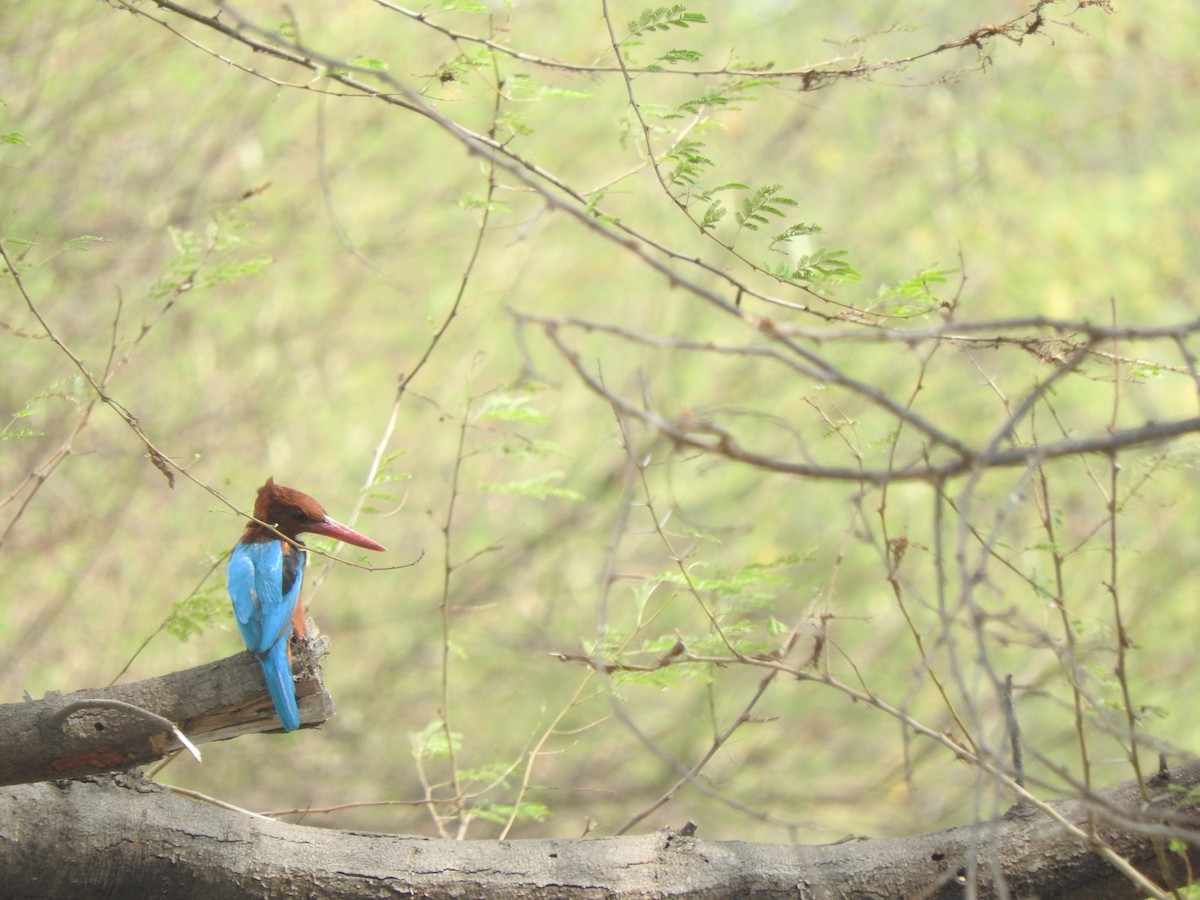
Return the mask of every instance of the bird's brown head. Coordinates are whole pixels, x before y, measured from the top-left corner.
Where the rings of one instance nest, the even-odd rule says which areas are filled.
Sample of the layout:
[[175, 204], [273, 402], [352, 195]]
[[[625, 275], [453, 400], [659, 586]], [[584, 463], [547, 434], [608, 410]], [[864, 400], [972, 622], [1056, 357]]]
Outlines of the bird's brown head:
[[[272, 526], [284, 535], [294, 540], [302, 533], [312, 533], [322, 535], [367, 549], [381, 551], [386, 550], [383, 546], [331, 518], [320, 503], [313, 497], [296, 489], [276, 484], [272, 476], [258, 491], [253, 513], [255, 518]], [[251, 521], [247, 526], [247, 537], [259, 540], [270, 539], [275, 536], [256, 522]]]

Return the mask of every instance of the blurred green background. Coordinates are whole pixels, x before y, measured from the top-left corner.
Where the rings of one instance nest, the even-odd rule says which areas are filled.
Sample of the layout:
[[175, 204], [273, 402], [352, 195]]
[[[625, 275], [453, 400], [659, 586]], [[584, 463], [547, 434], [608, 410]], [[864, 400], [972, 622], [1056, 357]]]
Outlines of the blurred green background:
[[[947, 487], [997, 550], [974, 587], [999, 614], [982, 650], [938, 618], [933, 489], [910, 483], [887, 490], [768, 474], [684, 450], [635, 426], [629, 436], [647, 472], [626, 497], [626, 456], [613, 410], [584, 386], [536, 326], [516, 327], [511, 311], [578, 316], [655, 336], [762, 346], [758, 336], [500, 174], [484, 242], [457, 315], [390, 419], [400, 377], [412, 371], [454, 303], [479, 230], [488, 166], [423, 117], [365, 99], [156, 8], [136, 16], [99, 2], [9, 3], [0, 53], [0, 234], [39, 310], [61, 340], [97, 374], [163, 452], [246, 511], [266, 476], [310, 492], [355, 527], [391, 548], [374, 573], [312, 560], [306, 605], [333, 645], [324, 669], [339, 715], [321, 730], [208, 745], [203, 766], [179, 758], [158, 777], [259, 811], [449, 795], [450, 768], [437, 746], [448, 622], [448, 710], [474, 837], [495, 836], [519, 798], [515, 836], [610, 833], [646, 809], [679, 777], [668, 756], [691, 766], [752, 698], [762, 670], [692, 666], [615, 682], [624, 710], [659, 753], [614, 714], [604, 681], [550, 656], [628, 638], [650, 663], [681, 634], [700, 647], [708, 612], [679, 584], [679, 555], [713, 609], [764, 648], [800, 623], [799, 665], [828, 610], [830, 669], [936, 728], [954, 731], [887, 580], [887, 538], [906, 537], [902, 592], [942, 677], [960, 664], [982, 739], [1002, 747], [1003, 726], [979, 660], [1015, 674], [1028, 744], [1078, 775], [1069, 678], [1039, 629], [1062, 631], [1044, 589], [1056, 576], [1039, 510], [1056, 522], [1069, 615], [1098, 706], [1115, 699], [1107, 463], [1100, 456], [1048, 465], [1046, 494], [1019, 470]], [[936, 290], [962, 320], [1035, 315], [1140, 325], [1191, 321], [1200, 255], [1200, 179], [1195, 162], [1200, 15], [1190, 3], [1149, 0], [1116, 11], [1050, 6], [1044, 33], [960, 49], [808, 93], [786, 77], [706, 115], [691, 133], [712, 163], [706, 183], [782, 184], [797, 220], [822, 226], [808, 246], [845, 250], [862, 280], [830, 289], [841, 303], [875, 310], [887, 290], [929, 267], [953, 270]], [[93, 395], [6, 276], [0, 287], [0, 498], [0, 699], [108, 684], [153, 634], [122, 679], [144, 678], [238, 652], [220, 561], [243, 527], [233, 511], [184, 478], [172, 490], [129, 428]], [[302, 2], [287, 29], [333, 58], [381, 64], [456, 122], [486, 133], [504, 83], [497, 140], [581, 192], [596, 192], [603, 214], [776, 297], [821, 305], [745, 267], [687, 222], [647, 170], [621, 73], [568, 71], [515, 60], [375, 5]], [[977, 790], [977, 773], [889, 718], [830, 690], [780, 677], [701, 776], [721, 800], [691, 788], [637, 824], [639, 830], [696, 820], [704, 837], [810, 841], [912, 833], [1002, 810], [1010, 798]], [[839, 465], [884, 466], [896, 422], [868, 401], [753, 356], [630, 343], [608, 333], [564, 333], [611, 390], [669, 415], [718, 420], [754, 450]], [[1189, 752], [1197, 743], [1192, 637], [1200, 626], [1188, 574], [1197, 567], [1194, 440], [1127, 453], [1117, 488], [1120, 599], [1134, 638], [1128, 682], [1145, 731]], [[639, 65], [680, 46], [703, 52], [702, 67], [771, 62], [784, 71], [863, 53], [870, 60], [905, 57], [1022, 13], [1022, 2], [792, 2], [694, 3], [709, 21], [647, 34], [625, 51]], [[1020, 347], [831, 343], [812, 346], [849, 373], [969, 442], [982, 444], [1052, 365]], [[1194, 414], [1196, 390], [1178, 346], [1130, 340], [1117, 351], [1147, 364], [1116, 370], [1095, 359], [1057, 386], [1020, 438], [1039, 442]], [[432, 22], [550, 59], [612, 67], [610, 40], [597, 4], [522, 3], [426, 12]], [[415, 802], [307, 815], [308, 824], [433, 834], [430, 814]], [[632, 83], [644, 110], [672, 110], [720, 79], [643, 72]], [[1122, 749], [1096, 729], [1090, 749], [1097, 784], [1131, 777]], [[845, 330], [802, 313], [746, 298], [747, 312], [803, 327]], [[257, 2], [238, 9], [270, 29], [286, 24], [279, 6]], [[767, 236], [742, 231], [736, 249], [768, 260]], [[732, 300], [729, 283], [678, 263], [679, 270]], [[655, 118], [660, 151], [690, 122]], [[184, 640], [161, 627], [173, 613], [197, 624]], [[618, 28], [644, 7], [611, 3]], [[635, 503], [613, 553], [623, 502]], [[377, 451], [388, 459], [366, 488]], [[936, 311], [904, 324], [937, 325]], [[899, 460], [918, 445], [906, 431]]]

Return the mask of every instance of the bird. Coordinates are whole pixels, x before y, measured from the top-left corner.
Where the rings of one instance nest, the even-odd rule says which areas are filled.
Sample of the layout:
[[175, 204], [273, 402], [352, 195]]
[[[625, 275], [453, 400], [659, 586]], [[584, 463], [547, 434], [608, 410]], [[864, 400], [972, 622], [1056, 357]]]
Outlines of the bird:
[[298, 729], [300, 724], [292, 674], [289, 642], [294, 630], [302, 639], [306, 633], [300, 595], [307, 550], [298, 536], [303, 533], [318, 534], [373, 551], [385, 551], [383, 546], [328, 516], [320, 503], [311, 496], [293, 488], [277, 485], [272, 477], [258, 490], [252, 518], [230, 555], [227, 571], [228, 588], [239, 631], [249, 651], [257, 657], [278, 717], [286, 733]]

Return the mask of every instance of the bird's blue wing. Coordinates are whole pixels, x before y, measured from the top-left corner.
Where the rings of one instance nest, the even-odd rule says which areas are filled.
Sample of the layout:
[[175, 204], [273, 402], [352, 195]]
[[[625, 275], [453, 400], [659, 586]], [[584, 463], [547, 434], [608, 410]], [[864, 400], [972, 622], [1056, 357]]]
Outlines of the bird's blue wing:
[[228, 586], [239, 630], [248, 649], [260, 655], [266, 654], [276, 642], [289, 637], [291, 618], [299, 597], [305, 558], [302, 551], [280, 541], [272, 541], [236, 544], [228, 565]]

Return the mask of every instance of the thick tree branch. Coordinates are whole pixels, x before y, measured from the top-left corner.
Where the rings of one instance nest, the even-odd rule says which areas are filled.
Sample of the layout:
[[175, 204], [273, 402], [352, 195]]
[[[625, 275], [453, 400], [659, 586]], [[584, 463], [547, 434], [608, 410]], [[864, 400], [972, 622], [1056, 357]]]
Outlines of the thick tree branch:
[[[523, 898], [737, 898], [961, 897], [973, 882], [976, 897], [1131, 898], [1145, 895], [1086, 846], [1031, 809], [1018, 807], [999, 820], [904, 839], [864, 840], [815, 847], [698, 840], [689, 830], [616, 838], [491, 841], [452, 841], [322, 829], [259, 819], [184, 797], [133, 774], [0, 788], [0, 865], [9, 895], [92, 897], [354, 897], [371, 896]], [[1170, 834], [1191, 841], [1182, 824], [1197, 807], [1175, 808], [1184, 792], [1200, 783], [1200, 763], [1190, 763], [1155, 784], [1156, 805], [1147, 810], [1133, 781], [1101, 793], [1091, 802], [1057, 801], [1056, 811], [1094, 835], [1143, 870], [1156, 883], [1183, 878], [1184, 862], [1177, 854], [1158, 855], [1151, 833]], [[1165, 878], [1158, 866], [1160, 857], [1174, 868]], [[1189, 849], [1189, 864], [1200, 864], [1200, 855]]]
[[[182, 747], [167, 723], [174, 723], [195, 744], [228, 739], [245, 734], [278, 730], [280, 726], [262, 678], [260, 666], [252, 654], [245, 652], [191, 669], [133, 683], [63, 694], [52, 692], [42, 699], [0, 706], [0, 784], [14, 784], [119, 770], [152, 762]], [[325, 691], [317, 661], [326, 648], [319, 638], [308, 644], [293, 643], [294, 669], [300, 676], [295, 686], [303, 728], [320, 725], [333, 715], [332, 697]], [[90, 701], [117, 701], [109, 707]], [[136, 707], [140, 712], [119, 705]]]

